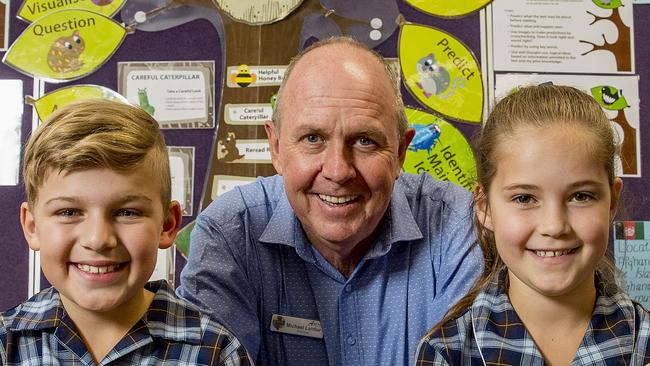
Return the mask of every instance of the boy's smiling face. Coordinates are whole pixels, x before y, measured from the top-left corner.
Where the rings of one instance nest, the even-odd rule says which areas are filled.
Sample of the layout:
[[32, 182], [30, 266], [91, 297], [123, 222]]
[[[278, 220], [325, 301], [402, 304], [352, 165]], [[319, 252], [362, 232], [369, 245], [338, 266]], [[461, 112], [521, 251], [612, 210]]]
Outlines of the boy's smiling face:
[[59, 292], [66, 309], [72, 307], [82, 311], [102, 312], [123, 311], [141, 309], [144, 298], [144, 286], [152, 274], [156, 261], [157, 249], [171, 247], [179, 225], [181, 216], [179, 204], [173, 201], [168, 210], [164, 210], [161, 200], [160, 184], [150, 165], [146, 163], [130, 172], [120, 172], [105, 168], [100, 168], [71, 172], [50, 170], [39, 188], [36, 201], [31, 209], [25, 202], [21, 208], [21, 223], [30, 248], [41, 252], [41, 266], [46, 277]]

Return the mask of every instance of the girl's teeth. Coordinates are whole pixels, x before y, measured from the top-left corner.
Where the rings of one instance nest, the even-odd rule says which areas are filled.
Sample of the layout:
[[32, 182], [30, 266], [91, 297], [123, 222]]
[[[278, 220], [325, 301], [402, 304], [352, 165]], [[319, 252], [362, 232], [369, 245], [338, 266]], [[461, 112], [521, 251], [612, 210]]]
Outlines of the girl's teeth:
[[555, 257], [564, 255], [569, 254], [570, 250], [554, 251], [544, 251], [536, 250], [535, 252], [538, 256], [543, 257]]
[[95, 266], [83, 264], [77, 264], [76, 266], [81, 270], [85, 272], [96, 274], [103, 274], [113, 272], [119, 267], [119, 265], [99, 266]]

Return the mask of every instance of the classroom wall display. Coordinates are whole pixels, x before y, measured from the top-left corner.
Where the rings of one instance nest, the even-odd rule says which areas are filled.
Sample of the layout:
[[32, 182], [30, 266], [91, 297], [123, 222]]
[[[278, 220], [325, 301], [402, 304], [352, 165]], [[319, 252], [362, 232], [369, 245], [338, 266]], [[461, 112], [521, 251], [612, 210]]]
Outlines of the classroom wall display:
[[[267, 139], [261, 122], [272, 110], [273, 98], [278, 86], [229, 87], [226, 82], [233, 79], [227, 73], [228, 68], [237, 69], [236, 81], [246, 83], [246, 72], [239, 67], [245, 65], [257, 75], [257, 66], [283, 67], [301, 49], [318, 39], [335, 34], [345, 34], [357, 37], [386, 57], [398, 57], [399, 27], [398, 16], [411, 23], [442, 30], [459, 39], [476, 57], [479, 66], [485, 67], [484, 56], [491, 50], [480, 44], [482, 13], [476, 12], [463, 17], [440, 18], [415, 7], [405, 0], [355, 1], [333, 0], [305, 0], [283, 18], [264, 24], [251, 24], [236, 20], [211, 0], [128, 0], [113, 18], [134, 30], [99, 68], [77, 80], [65, 81], [60, 84], [43, 83], [0, 63], [0, 79], [15, 79], [23, 81], [24, 94], [40, 97], [63, 86], [76, 85], [99, 85], [118, 91], [118, 62], [168, 62], [205, 60], [214, 62], [214, 126], [210, 128], [176, 128], [162, 130], [169, 146], [194, 147], [193, 208], [191, 216], [183, 216], [183, 227], [187, 229], [177, 240], [177, 251], [182, 254], [181, 243], [189, 244], [189, 233], [198, 212], [214, 198], [261, 175], [275, 174], [271, 164], [218, 161], [218, 146], [219, 140], [226, 142], [230, 132], [235, 134], [235, 141]], [[0, 279], [0, 309], [5, 309], [25, 299], [27, 292], [29, 268], [38, 264], [31, 261], [18, 222], [19, 204], [24, 200], [20, 181], [18, 186], [0, 186], [0, 198], [4, 204], [0, 208], [0, 268], [8, 268]], [[625, 178], [624, 194], [633, 197], [627, 216], [639, 220], [650, 220], [649, 199], [646, 194], [649, 177]], [[634, 52], [636, 71], [640, 75], [639, 95], [650, 94], [650, 83], [644, 82], [650, 74], [650, 68], [640, 61], [650, 58], [650, 43], [637, 42]], [[18, 8], [24, 1], [11, 1], [8, 39], [13, 42], [30, 24], [16, 19]], [[634, 32], [650, 27], [650, 6], [634, 6]], [[408, 91], [402, 79], [402, 92], [405, 104], [437, 117], [441, 114], [425, 106]], [[32, 116], [36, 114], [32, 106], [24, 105], [20, 142], [24, 143], [32, 128]], [[478, 130], [478, 123], [464, 123], [448, 117], [447, 121], [468, 139]], [[175, 280], [185, 263], [181, 254], [175, 257]], [[642, 128], [645, 118], [641, 115], [640, 142], [650, 138], [650, 130]], [[646, 159], [640, 159], [641, 172], [649, 169]], [[649, 101], [640, 100], [641, 108], [648, 107]], [[483, 12], [491, 12], [490, 5]], [[483, 71], [487, 79], [492, 75]], [[48, 284], [41, 277], [43, 287]]]
[[168, 146], [170, 164], [170, 168], [172, 185], [172, 200], [178, 201], [181, 205], [183, 216], [192, 216], [193, 210], [194, 183], [195, 157], [195, 148], [192, 146]]
[[623, 274], [624, 286], [631, 298], [642, 304], [647, 308], [650, 307], [650, 221], [618, 221], [613, 224], [614, 232], [614, 256], [617, 268], [621, 270]]
[[118, 62], [118, 91], [128, 99], [133, 105], [138, 105], [154, 117], [163, 129], [213, 128], [215, 124], [214, 117], [214, 100], [215, 78], [214, 61], [195, 61], [155, 62]]
[[76, 80], [93, 72], [103, 64], [114, 52], [122, 42], [127, 33], [131, 31], [112, 19], [91, 11], [73, 9], [71, 10], [61, 10], [47, 14], [29, 25], [11, 46], [3, 58], [3, 62], [13, 68], [30, 76], [40, 78], [46, 81], [55, 83]]
[[39, 119], [41, 122], [47, 119], [51, 113], [63, 106], [76, 101], [92, 99], [105, 99], [123, 102], [127, 102], [126, 98], [111, 89], [98, 85], [70, 85], [59, 88], [44, 95], [36, 99], [29, 95], [25, 96], [25, 103], [32, 105], [35, 109]]
[[0, 125], [0, 153], [0, 186], [5, 185], [17, 185], [19, 180], [19, 174], [21, 146], [21, 127], [23, 115], [23, 84], [22, 80], [0, 80], [0, 111], [2, 111], [2, 119]]
[[491, 25], [495, 60], [494, 70], [501, 71], [554, 72], [579, 73], [634, 73], [633, 10], [631, 0], [595, 0], [515, 1], [495, 0], [491, 6]]
[[18, 11], [17, 17], [27, 22], [32, 22], [41, 17], [60, 10], [81, 9], [91, 11], [95, 13], [101, 14], [109, 18], [119, 11], [127, 0], [94, 0], [90, 1], [86, 0], [51, 0], [47, 1], [39, 0], [24, 0]]
[[639, 89], [639, 77], [634, 75], [616, 75], [526, 74], [496, 74], [495, 93], [497, 100], [511, 91], [522, 85], [550, 82], [557, 84], [574, 86], [593, 96], [603, 109], [612, 122], [618, 142], [621, 146], [620, 158], [617, 162], [617, 174], [623, 177], [641, 177], [641, 153], [642, 149], [640, 136]]
[[9, 13], [9, 7], [8, 0], [0, 0], [0, 50], [5, 50], [9, 43], [8, 38], [9, 22], [10, 18]]

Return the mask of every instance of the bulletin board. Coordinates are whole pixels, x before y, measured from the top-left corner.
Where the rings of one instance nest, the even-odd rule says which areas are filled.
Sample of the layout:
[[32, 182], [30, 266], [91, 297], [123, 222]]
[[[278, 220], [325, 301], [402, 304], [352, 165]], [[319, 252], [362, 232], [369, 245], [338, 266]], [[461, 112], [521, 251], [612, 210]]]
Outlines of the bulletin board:
[[[189, 227], [198, 213], [225, 187], [238, 177], [243, 181], [255, 176], [274, 174], [272, 166], [264, 161], [264, 155], [256, 155], [265, 136], [262, 124], [248, 123], [240, 124], [236, 121], [244, 109], [238, 103], [259, 104], [246, 106], [251, 120], [267, 114], [281, 70], [301, 47], [337, 29], [353, 34], [371, 34], [374, 48], [400, 68], [398, 56], [406, 59], [407, 49], [401, 48], [399, 27], [409, 24], [425, 27], [424, 32], [438, 32], [432, 35], [451, 46], [455, 38], [471, 54], [453, 56], [465, 77], [464, 89], [483, 88], [470, 76], [472, 70], [481, 68], [485, 52], [482, 48], [482, 29], [486, 28], [482, 12], [473, 12], [464, 16], [437, 16], [417, 8], [405, 0], [380, 1], [376, 8], [337, 4], [349, 2], [305, 0], [284, 2], [290, 8], [280, 21], [259, 25], [270, 20], [248, 19], [242, 22], [243, 15], [207, 7], [202, 14], [214, 14], [196, 18], [196, 12], [177, 13], [177, 17], [188, 21], [163, 30], [153, 31], [137, 30], [127, 35], [111, 57], [99, 68], [87, 76], [63, 84], [41, 83], [0, 63], [0, 79], [23, 80], [23, 95], [46, 93], [71, 84], [91, 84], [125, 92], [127, 83], [131, 82], [132, 97], [160, 113], [166, 106], [145, 102], [155, 100], [155, 89], [146, 82], [172, 77], [185, 80], [187, 87], [177, 89], [185, 91], [204, 87], [210, 98], [202, 103], [213, 113], [201, 114], [197, 106], [196, 117], [174, 117], [174, 112], [161, 124], [168, 145], [175, 147], [170, 153], [179, 164], [191, 162], [193, 182], [183, 190], [185, 202], [183, 225]], [[16, 185], [0, 186], [0, 198], [4, 204], [0, 206], [0, 265], [2, 275], [0, 279], [0, 311], [25, 300], [28, 292], [30, 256], [19, 223], [19, 207], [24, 198], [22, 180]], [[481, 115], [451, 115], [432, 111], [424, 102], [432, 92], [433, 85], [411, 86], [406, 78], [401, 82], [405, 105], [416, 108], [407, 114], [414, 125], [421, 120], [436, 118], [437, 129], [422, 128], [422, 134], [431, 138], [413, 149], [413, 159], [419, 154], [431, 154], [437, 134], [452, 135], [457, 130], [457, 140], [469, 140], [478, 129]], [[621, 219], [650, 220], [646, 187], [650, 185], [650, 165], [644, 157], [645, 141], [650, 141], [650, 130], [643, 125], [649, 119], [640, 113], [640, 177], [624, 177], [623, 208], [620, 212]], [[650, 6], [634, 5], [635, 55], [634, 75], [639, 75], [639, 95], [650, 95], [650, 62], [650, 44], [644, 41], [641, 31], [650, 25]], [[6, 18], [9, 44], [13, 43], [29, 24], [15, 17], [22, 1], [11, 1]], [[20, 139], [25, 142], [32, 129], [35, 111], [32, 106], [24, 105]], [[365, 12], [400, 15], [393, 20], [358, 22]], [[125, 7], [113, 19], [126, 22], [134, 17]], [[424, 167], [419, 161], [407, 159], [408, 171], [418, 172]], [[322, 15], [338, 5], [341, 11], [328, 13], [326, 23], [313, 14]], [[185, 263], [182, 255], [177, 255], [177, 276]], [[641, 99], [640, 112], [649, 109], [650, 101]], [[264, 36], [264, 30], [276, 28], [275, 36]], [[237, 150], [227, 146], [234, 140], [238, 141]], [[261, 53], [265, 54], [263, 68], [259, 68]], [[457, 178], [461, 185], [470, 172]], [[226, 177], [221, 185], [213, 182], [220, 177]], [[181, 68], [189, 74], [170, 72]], [[253, 82], [267, 82], [271, 84], [254, 86]], [[154, 6], [165, 1], [149, 1]], [[422, 59], [413, 56], [414, 65]], [[214, 83], [205, 83], [213, 77]]]

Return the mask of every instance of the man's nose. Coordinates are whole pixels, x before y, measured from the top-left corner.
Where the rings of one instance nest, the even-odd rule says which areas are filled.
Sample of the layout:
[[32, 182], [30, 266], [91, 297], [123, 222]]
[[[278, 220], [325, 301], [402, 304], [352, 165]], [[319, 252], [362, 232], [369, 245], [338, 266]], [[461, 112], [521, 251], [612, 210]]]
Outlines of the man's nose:
[[341, 144], [331, 144], [325, 151], [323, 158], [322, 174], [327, 179], [338, 183], [342, 183], [355, 177], [356, 175], [356, 170], [353, 159], [353, 155], [349, 148]]
[[80, 240], [80, 244], [87, 249], [99, 252], [109, 249], [115, 248], [117, 245], [117, 237], [113, 227], [112, 218], [108, 218], [103, 215], [91, 215], [86, 220], [82, 226], [83, 231]]

